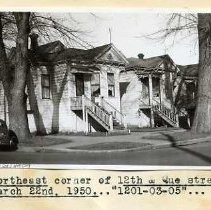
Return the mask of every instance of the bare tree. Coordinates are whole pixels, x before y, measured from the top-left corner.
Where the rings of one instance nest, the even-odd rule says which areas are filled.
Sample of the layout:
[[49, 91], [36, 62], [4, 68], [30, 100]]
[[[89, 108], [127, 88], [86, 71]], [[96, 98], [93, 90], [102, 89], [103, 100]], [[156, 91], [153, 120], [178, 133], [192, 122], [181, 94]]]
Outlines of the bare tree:
[[10, 123], [10, 127], [18, 136], [21, 140], [30, 138], [30, 134], [26, 112], [26, 99], [25, 92], [26, 82], [26, 78], [28, 67], [28, 37], [30, 32], [29, 21], [30, 13], [14, 13], [15, 23], [17, 27], [16, 44], [15, 67], [15, 69], [12, 68], [9, 62], [6, 52], [3, 40], [3, 34], [2, 13], [0, 19], [0, 66], [1, 66], [0, 70], [0, 74], [1, 78], [4, 88], [6, 97], [8, 102], [8, 106]]
[[165, 40], [166, 38], [173, 37], [172, 41], [179, 33], [186, 33], [187, 36], [193, 34], [197, 34], [198, 39], [197, 41], [199, 48], [198, 86], [197, 98], [195, 114], [193, 124], [191, 129], [195, 132], [202, 133], [207, 132], [211, 132], [211, 90], [210, 92], [211, 86], [211, 14], [207, 13], [202, 13], [198, 14], [171, 14], [168, 20], [165, 28], [150, 35], [153, 38], [158, 38], [161, 40]]
[[163, 28], [158, 31], [147, 36], [148, 37], [155, 38], [156, 40], [160, 40], [162, 41], [170, 37], [174, 43], [174, 39], [177, 35], [182, 34], [184, 38], [184, 36], [189, 36], [195, 34], [197, 34], [197, 27], [198, 21], [197, 14], [193, 14], [189, 13], [188, 14], [184, 13], [184, 14], [177, 13], [173, 13], [166, 16], [167, 21], [165, 24], [164, 28]]
[[[67, 16], [65, 19], [54, 16], [53, 16], [49, 13], [31, 13], [30, 23], [30, 27], [31, 31], [36, 33], [47, 41], [51, 41], [59, 38], [63, 40], [67, 46], [78, 46], [84, 48], [88, 48], [93, 47], [92, 45], [85, 41], [86, 40], [82, 38], [84, 35], [87, 35], [85, 31], [80, 29], [80, 22], [78, 22], [75, 18], [70, 15], [72, 14], [66, 14]], [[74, 24], [74, 28], [69, 25], [70, 23]], [[68, 19], [67, 23], [65, 24], [66, 19]]]
[[[83, 32], [78, 29], [74, 30], [64, 24], [60, 23], [56, 18], [54, 18], [48, 14], [33, 13], [25, 12], [17, 12], [15, 13], [7, 12], [5, 13], [0, 13], [0, 81], [2, 81], [8, 103], [9, 119], [9, 124], [10, 128], [14, 131], [20, 140], [21, 141], [29, 140], [31, 136], [29, 128], [28, 123], [26, 108], [26, 93], [25, 95], [27, 73], [30, 67], [29, 58], [28, 42], [30, 34], [33, 32], [35, 32], [39, 34], [46, 39], [51, 40], [58, 36], [70, 44], [75, 43], [83, 47], [91, 46], [81, 38], [79, 34]], [[8, 56], [7, 49], [8, 46], [13, 45], [10, 43], [15, 43], [16, 48], [14, 57], [15, 65], [12, 66]]]

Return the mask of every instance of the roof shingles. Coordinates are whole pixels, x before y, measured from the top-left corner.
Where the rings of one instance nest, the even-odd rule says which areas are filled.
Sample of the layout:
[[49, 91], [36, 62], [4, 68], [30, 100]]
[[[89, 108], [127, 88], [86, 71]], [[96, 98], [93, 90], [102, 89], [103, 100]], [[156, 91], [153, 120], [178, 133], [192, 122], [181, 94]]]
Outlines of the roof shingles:
[[105, 45], [90, 49], [84, 50], [86, 49], [70, 48], [64, 48], [58, 51], [58, 50], [52, 53], [53, 49], [54, 46], [55, 48], [58, 44], [58, 41], [57, 43], [53, 42], [54, 43], [49, 43], [45, 45], [41, 45], [37, 48], [36, 52], [33, 53], [36, 57], [38, 61], [47, 62], [57, 62], [67, 60], [75, 60], [92, 61], [101, 53], [111, 48], [111, 44], [109, 44]]
[[180, 70], [179, 75], [182, 75], [186, 77], [197, 77], [198, 75], [198, 64], [190, 64], [192, 65], [181, 66], [183, 65], [178, 65], [178, 66]]
[[167, 64], [171, 63], [171, 65], [175, 65], [174, 64], [172, 60], [169, 56], [170, 55], [161, 55], [163, 56], [158, 56], [145, 59], [136, 58], [132, 57], [133, 58], [128, 58], [129, 64], [126, 66], [126, 70], [133, 70], [135, 69], [141, 72], [144, 71], [144, 72], [147, 71], [162, 70], [164, 66], [161, 65], [163, 64]]

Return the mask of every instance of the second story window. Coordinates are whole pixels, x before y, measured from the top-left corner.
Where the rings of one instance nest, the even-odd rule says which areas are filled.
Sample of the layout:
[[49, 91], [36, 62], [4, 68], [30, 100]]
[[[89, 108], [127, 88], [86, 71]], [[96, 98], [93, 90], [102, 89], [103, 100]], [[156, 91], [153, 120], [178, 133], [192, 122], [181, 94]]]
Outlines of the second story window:
[[107, 73], [108, 88], [108, 96], [114, 97], [115, 95], [115, 87], [114, 74], [112, 73]]
[[91, 96], [98, 97], [100, 94], [100, 74], [92, 74], [91, 79]]
[[42, 74], [41, 76], [41, 80], [42, 94], [42, 99], [50, 99], [50, 75], [46, 74]]

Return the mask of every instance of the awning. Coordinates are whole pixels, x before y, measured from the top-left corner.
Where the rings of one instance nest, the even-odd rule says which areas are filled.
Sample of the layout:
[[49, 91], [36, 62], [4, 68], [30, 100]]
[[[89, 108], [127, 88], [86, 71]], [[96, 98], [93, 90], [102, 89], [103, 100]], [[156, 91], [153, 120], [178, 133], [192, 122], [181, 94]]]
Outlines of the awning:
[[88, 74], [92, 74], [99, 71], [100, 69], [98, 67], [94, 66], [77, 66], [73, 65], [75, 66], [71, 66], [70, 72], [73, 73], [77, 73]]

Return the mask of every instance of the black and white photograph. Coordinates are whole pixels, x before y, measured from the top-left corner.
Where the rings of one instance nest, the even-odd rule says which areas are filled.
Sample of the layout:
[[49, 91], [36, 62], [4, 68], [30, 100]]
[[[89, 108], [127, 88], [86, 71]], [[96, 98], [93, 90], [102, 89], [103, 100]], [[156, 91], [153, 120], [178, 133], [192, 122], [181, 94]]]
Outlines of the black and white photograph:
[[99, 11], [68, 11], [64, 12], [46, 11], [0, 11], [0, 163], [64, 164], [83, 165], [147, 165], [170, 166], [211, 166], [211, 13], [163, 12], [159, 10], [142, 10], [128, 11], [111, 10]]

